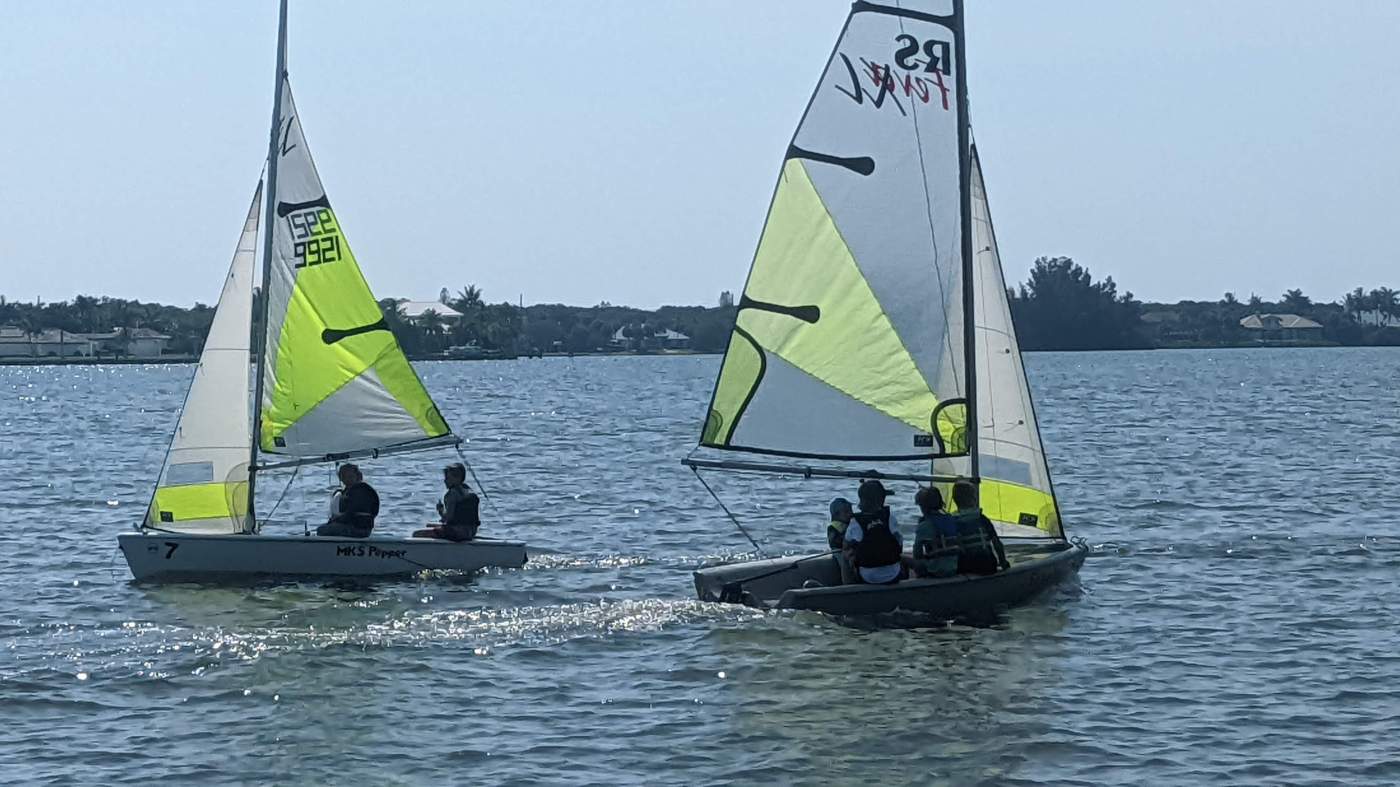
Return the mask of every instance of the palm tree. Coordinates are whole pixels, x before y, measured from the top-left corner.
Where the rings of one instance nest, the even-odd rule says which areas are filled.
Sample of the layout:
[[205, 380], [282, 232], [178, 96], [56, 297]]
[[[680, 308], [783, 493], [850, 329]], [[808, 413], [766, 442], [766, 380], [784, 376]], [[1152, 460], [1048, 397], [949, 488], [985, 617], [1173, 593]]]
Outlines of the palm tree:
[[428, 309], [420, 315], [415, 321], [425, 338], [425, 349], [432, 350], [439, 349], [441, 335], [446, 324], [443, 318], [436, 310]]
[[1367, 297], [1362, 287], [1358, 287], [1351, 292], [1346, 294], [1343, 301], [1345, 310], [1350, 313], [1354, 313], [1364, 311], [1367, 303]]
[[463, 311], [483, 305], [483, 294], [482, 290], [474, 285], [469, 284], [462, 288], [459, 292], [457, 297], [451, 305], [459, 311]]
[[1381, 287], [1371, 292], [1373, 303], [1373, 308], [1385, 315], [1392, 316], [1400, 316], [1400, 293], [1388, 287]]
[[1307, 296], [1299, 289], [1290, 289], [1285, 292], [1280, 304], [1293, 313], [1301, 313], [1312, 307], [1311, 299]]

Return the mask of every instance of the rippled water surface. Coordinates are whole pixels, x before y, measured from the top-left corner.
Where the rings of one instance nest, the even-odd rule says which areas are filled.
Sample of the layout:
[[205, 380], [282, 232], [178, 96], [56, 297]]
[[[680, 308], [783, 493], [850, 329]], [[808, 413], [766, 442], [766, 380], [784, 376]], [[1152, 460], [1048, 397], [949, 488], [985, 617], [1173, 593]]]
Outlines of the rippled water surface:
[[[4, 783], [199, 784], [971, 784], [1393, 783], [1400, 780], [1400, 531], [1400, 352], [1383, 350], [1229, 350], [1181, 352], [1028, 355], [1027, 361], [1069, 529], [1095, 546], [1079, 581], [986, 628], [867, 630], [809, 614], [772, 613], [694, 602], [689, 572], [703, 560], [743, 554], [746, 544], [678, 460], [693, 445], [718, 359], [698, 357], [561, 359], [419, 365], [431, 391], [460, 432], [490, 494], [487, 529], [533, 545], [528, 568], [469, 577], [438, 576], [360, 586], [310, 582], [222, 587], [132, 585], [114, 536], [141, 516], [192, 366], [0, 368], [0, 461], [5, 470], [0, 525], [0, 775]], [[842, 484], [746, 477], [713, 479], [718, 491], [775, 551], [821, 546], [826, 502]], [[444, 454], [387, 459], [364, 467], [385, 501], [379, 528], [403, 533], [430, 516]], [[328, 474], [318, 469], [298, 476], [275, 514], [290, 529], [324, 511]], [[266, 483], [259, 504], [268, 511], [282, 484]]]

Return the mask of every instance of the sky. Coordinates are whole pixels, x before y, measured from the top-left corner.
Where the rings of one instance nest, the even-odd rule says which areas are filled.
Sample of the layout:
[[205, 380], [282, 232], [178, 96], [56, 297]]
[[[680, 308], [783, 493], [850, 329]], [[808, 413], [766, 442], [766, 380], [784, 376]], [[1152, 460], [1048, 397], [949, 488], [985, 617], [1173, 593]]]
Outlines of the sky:
[[[288, 66], [308, 140], [340, 223], [377, 296], [434, 299], [441, 287], [481, 286], [488, 300], [635, 305], [716, 303], [720, 291], [741, 289], [785, 148], [850, 6], [846, 0], [431, 1], [292, 0]], [[1272, 298], [1296, 286], [1320, 300], [1334, 300], [1355, 286], [1400, 286], [1400, 73], [1393, 50], [1400, 33], [1400, 2], [1257, 0], [1148, 2], [967, 0], [971, 113], [1007, 277], [1020, 281], [1037, 255], [1067, 255], [1146, 300], [1217, 299], [1226, 290]], [[233, 3], [6, 0], [0, 40], [0, 293], [11, 299], [55, 301], [83, 293], [179, 304], [215, 301], [265, 156], [273, 86], [277, 7], [272, 0]]]

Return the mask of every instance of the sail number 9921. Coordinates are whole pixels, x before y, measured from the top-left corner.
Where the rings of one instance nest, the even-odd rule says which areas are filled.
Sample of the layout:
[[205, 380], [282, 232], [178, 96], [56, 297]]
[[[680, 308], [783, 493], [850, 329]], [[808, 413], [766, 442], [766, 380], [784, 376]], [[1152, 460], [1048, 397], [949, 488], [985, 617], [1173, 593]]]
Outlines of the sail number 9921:
[[295, 260], [294, 269], [340, 261], [341, 257], [341, 238], [334, 216], [327, 207], [289, 214], [286, 218], [292, 235]]

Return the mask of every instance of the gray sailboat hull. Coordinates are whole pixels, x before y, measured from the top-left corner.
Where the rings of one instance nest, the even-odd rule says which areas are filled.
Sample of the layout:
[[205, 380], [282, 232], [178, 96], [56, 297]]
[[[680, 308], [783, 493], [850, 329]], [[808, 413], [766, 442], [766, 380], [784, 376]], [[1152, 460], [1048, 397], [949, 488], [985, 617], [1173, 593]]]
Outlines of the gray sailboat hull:
[[255, 576], [308, 576], [375, 577], [409, 575], [425, 570], [449, 570], [472, 571], [490, 567], [519, 568], [528, 561], [524, 543], [483, 538], [462, 542], [407, 537], [373, 536], [364, 539], [294, 535], [231, 534], [215, 535], [146, 531], [119, 534], [119, 545], [137, 581], [202, 581]]
[[941, 619], [980, 618], [1023, 603], [1076, 574], [1089, 551], [1083, 543], [1046, 542], [1037, 544], [1006, 544], [1011, 568], [990, 576], [962, 576], [940, 579], [913, 579], [886, 586], [840, 584], [839, 566], [829, 553], [759, 560], [698, 569], [693, 576], [700, 600], [737, 602], [763, 608], [811, 610], [840, 616], [859, 616], [901, 612], [918, 613]]

